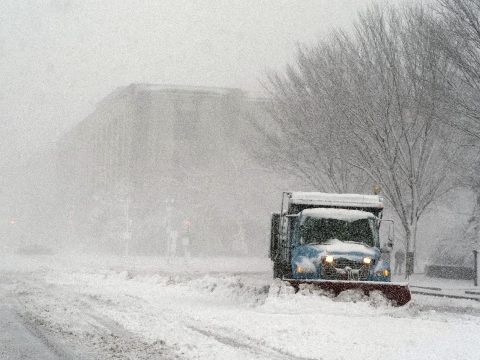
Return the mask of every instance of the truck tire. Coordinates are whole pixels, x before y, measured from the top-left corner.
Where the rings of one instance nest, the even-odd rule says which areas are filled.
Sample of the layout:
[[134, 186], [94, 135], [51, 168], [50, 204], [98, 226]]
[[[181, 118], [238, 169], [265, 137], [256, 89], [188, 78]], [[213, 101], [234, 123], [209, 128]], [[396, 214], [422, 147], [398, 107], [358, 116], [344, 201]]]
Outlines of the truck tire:
[[289, 264], [283, 264], [280, 262], [274, 262], [273, 271], [273, 278], [280, 278], [278, 279], [287, 278], [291, 278], [292, 276], [291, 271], [288, 265]]
[[293, 276], [291, 268], [289, 264], [284, 264], [283, 270], [282, 273], [284, 274], [282, 274], [284, 278], [292, 278]]
[[273, 269], [273, 278], [275, 279], [277, 278], [282, 279], [283, 277], [282, 265], [278, 262], [274, 262]]

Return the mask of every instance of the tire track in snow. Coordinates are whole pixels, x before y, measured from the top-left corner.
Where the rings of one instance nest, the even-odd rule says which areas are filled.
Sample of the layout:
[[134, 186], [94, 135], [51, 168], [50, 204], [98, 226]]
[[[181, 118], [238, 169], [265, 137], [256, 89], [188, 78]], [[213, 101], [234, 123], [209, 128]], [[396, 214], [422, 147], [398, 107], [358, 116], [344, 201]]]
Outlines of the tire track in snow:
[[179, 355], [172, 355], [167, 352], [168, 349], [165, 342], [161, 340], [158, 340], [151, 343], [144, 342], [139, 336], [131, 332], [114, 320], [106, 316], [90, 312], [85, 314], [102, 326], [110, 332], [115, 341], [113, 341], [112, 350], [119, 353], [123, 353], [133, 351], [137, 352], [131, 356], [128, 357], [132, 359], [157, 359], [160, 355], [163, 360], [170, 359], [179, 359]]
[[[85, 360], [89, 359], [81, 353], [74, 353], [67, 344], [57, 339], [50, 336], [44, 331], [42, 331], [42, 322], [35, 314], [28, 310], [26, 304], [15, 294], [15, 290], [20, 283], [22, 283], [21, 280], [10, 274], [9, 274], [8, 278], [14, 286], [7, 292], [0, 292], [0, 297], [3, 297], [2, 301], [4, 307], [7, 307], [21, 326], [34, 338], [28, 340], [25, 346], [29, 346], [37, 340], [47, 349], [51, 352], [51, 356], [64, 360]], [[41, 358], [50, 359], [48, 355], [44, 354], [40, 351], [34, 355], [33, 359], [41, 355]], [[6, 321], [7, 317], [2, 315], [1, 317], [2, 321]], [[29, 359], [28, 355], [24, 357], [19, 354], [22, 359]], [[5, 273], [3, 280], [5, 280]]]
[[[25, 310], [23, 318], [31, 331], [51, 348], [62, 359], [132, 359], [138, 360], [143, 359], [180, 359], [162, 340], [151, 342], [145, 341], [140, 337], [126, 329], [114, 320], [97, 311], [89, 302], [81, 300], [85, 297], [87, 300], [92, 295], [72, 292], [70, 288], [46, 283], [39, 280], [33, 282], [29, 279], [18, 279], [18, 284], [23, 283], [23, 288], [31, 290], [19, 292], [21, 296], [29, 298], [30, 306], [20, 298], [16, 299]], [[83, 315], [81, 319], [70, 317], [71, 313], [61, 313], [60, 318], [64, 321], [74, 321], [77, 326], [81, 320], [82, 329], [77, 331], [57, 322], [59, 314], [58, 310], [67, 308], [73, 313], [77, 312]], [[44, 303], [37, 303], [35, 299], [42, 299]], [[65, 348], [72, 350], [72, 352], [64, 352]], [[43, 306], [47, 304], [51, 306], [47, 308]]]
[[256, 355], [264, 356], [269, 359], [283, 360], [287, 359], [294, 360], [322, 360], [322, 358], [309, 358], [301, 357], [291, 354], [291, 353], [270, 347], [261, 343], [257, 340], [246, 336], [242, 340], [226, 335], [224, 332], [220, 333], [199, 328], [191, 325], [186, 325], [189, 329], [199, 333], [207, 337], [212, 338], [225, 345], [236, 348], [246, 350]]
[[[289, 352], [266, 345], [262, 340], [250, 337], [242, 334], [238, 334], [239, 328], [221, 328], [213, 324], [201, 322], [184, 311], [169, 307], [167, 308], [160, 308], [156, 306], [151, 302], [141, 297], [135, 297], [129, 294], [122, 294], [122, 296], [116, 296], [116, 300], [122, 303], [114, 304], [110, 300], [110, 296], [106, 294], [92, 296], [88, 294], [83, 294], [83, 301], [87, 303], [95, 303], [110, 307], [113, 306], [118, 307], [130, 302], [134, 301], [136, 305], [141, 307], [142, 313], [149, 315], [149, 318], [154, 318], [161, 322], [168, 324], [174, 329], [183, 328], [187, 330], [200, 335], [216, 342], [235, 352], [251, 353], [256, 358], [261, 358], [277, 360], [321, 360], [321, 358], [312, 358], [297, 356]], [[92, 318], [113, 331], [121, 331], [130, 332], [114, 320], [102, 313], [101, 317], [93, 316]], [[235, 338], [226, 334], [235, 332]], [[207, 326], [210, 330], [205, 330]], [[211, 330], [215, 326], [215, 331]]]

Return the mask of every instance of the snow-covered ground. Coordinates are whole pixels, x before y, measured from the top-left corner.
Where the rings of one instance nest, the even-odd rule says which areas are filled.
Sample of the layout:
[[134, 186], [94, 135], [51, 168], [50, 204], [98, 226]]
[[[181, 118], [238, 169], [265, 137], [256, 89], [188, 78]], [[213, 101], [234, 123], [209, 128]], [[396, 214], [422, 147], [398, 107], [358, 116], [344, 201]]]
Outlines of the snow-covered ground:
[[344, 293], [334, 299], [306, 287], [296, 294], [288, 286], [271, 280], [271, 264], [266, 258], [229, 258], [173, 259], [150, 257], [117, 258], [113, 257], [69, 256], [24, 257], [11, 255], [3, 258], [0, 267], [0, 295], [16, 299], [18, 311], [27, 325], [57, 349], [66, 358], [97, 359], [306, 359], [363, 359], [367, 358], [410, 359], [480, 359], [480, 302], [418, 295], [405, 307], [393, 307], [378, 295], [366, 299], [356, 293]]

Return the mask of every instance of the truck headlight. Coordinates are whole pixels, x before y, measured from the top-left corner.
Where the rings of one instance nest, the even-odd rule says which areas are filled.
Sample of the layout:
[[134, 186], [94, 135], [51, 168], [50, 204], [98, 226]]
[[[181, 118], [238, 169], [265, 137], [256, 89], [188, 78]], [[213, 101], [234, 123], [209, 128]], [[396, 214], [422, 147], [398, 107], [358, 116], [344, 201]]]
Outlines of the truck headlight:
[[372, 259], [369, 257], [364, 257], [363, 259], [363, 263], [367, 265], [370, 265], [372, 263]]
[[384, 269], [376, 271], [376, 275], [378, 276], [382, 276], [386, 277], [390, 276], [390, 269]]
[[332, 264], [334, 261], [334, 257], [330, 255], [327, 255], [324, 259], [325, 262], [329, 264]]

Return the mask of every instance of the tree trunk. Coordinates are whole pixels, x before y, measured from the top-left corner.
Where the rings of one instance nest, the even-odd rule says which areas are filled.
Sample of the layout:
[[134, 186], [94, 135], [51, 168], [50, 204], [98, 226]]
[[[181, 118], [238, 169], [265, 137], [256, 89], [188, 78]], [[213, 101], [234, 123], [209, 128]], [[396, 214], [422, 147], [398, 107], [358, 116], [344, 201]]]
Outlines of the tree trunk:
[[[406, 271], [405, 273], [407, 278], [413, 273], [415, 261], [416, 243], [417, 221], [415, 220], [411, 223], [407, 223], [405, 227], [406, 243], [405, 249], [406, 251], [406, 260], [405, 258]], [[413, 254], [411, 260], [410, 258], [409, 253]], [[411, 266], [409, 267], [410, 262]]]

